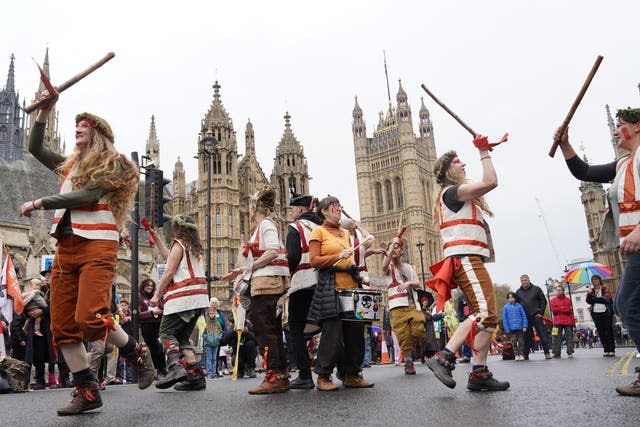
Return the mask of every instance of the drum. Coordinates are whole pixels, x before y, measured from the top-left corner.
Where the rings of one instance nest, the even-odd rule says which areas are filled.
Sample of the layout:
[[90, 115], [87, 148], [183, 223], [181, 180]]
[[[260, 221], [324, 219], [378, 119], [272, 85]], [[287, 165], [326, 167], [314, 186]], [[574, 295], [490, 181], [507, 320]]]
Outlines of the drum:
[[338, 307], [340, 316], [342, 320], [357, 321], [365, 322], [369, 323], [381, 320], [381, 312], [382, 292], [370, 289], [344, 289], [337, 291]]
[[[286, 294], [278, 301], [282, 303], [281, 309], [282, 321], [282, 328], [284, 332], [288, 334], [290, 333], [289, 324], [289, 294]], [[303, 332], [305, 336], [312, 336], [320, 332], [321, 328], [315, 320], [308, 317], [306, 321], [305, 327]]]

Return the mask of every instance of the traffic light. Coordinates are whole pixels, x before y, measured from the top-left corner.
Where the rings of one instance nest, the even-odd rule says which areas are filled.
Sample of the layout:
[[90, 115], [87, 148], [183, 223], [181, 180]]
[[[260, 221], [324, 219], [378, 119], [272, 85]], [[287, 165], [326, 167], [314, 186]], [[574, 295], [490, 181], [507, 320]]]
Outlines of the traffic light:
[[152, 226], [158, 227], [162, 227], [165, 221], [170, 221], [171, 217], [170, 215], [164, 213], [164, 205], [171, 200], [171, 197], [164, 195], [164, 187], [172, 181], [163, 177], [163, 171], [159, 169], [146, 169], [145, 194], [145, 215], [150, 221]]

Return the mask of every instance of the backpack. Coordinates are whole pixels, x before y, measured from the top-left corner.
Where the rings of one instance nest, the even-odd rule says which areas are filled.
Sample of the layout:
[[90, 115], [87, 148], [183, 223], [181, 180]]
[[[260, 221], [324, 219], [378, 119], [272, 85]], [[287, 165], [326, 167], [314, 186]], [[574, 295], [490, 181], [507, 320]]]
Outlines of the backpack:
[[28, 391], [29, 387], [27, 380], [27, 374], [29, 366], [27, 363], [7, 356], [5, 359], [0, 360], [0, 372], [0, 376], [8, 380], [10, 389], [15, 392], [23, 392]]

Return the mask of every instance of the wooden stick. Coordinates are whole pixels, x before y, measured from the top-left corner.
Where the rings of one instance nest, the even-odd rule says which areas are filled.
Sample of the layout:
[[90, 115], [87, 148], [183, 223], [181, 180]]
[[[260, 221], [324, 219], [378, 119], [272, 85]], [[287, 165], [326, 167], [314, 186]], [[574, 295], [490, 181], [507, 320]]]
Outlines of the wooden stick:
[[[370, 240], [373, 240], [373, 236], [369, 235], [366, 237], [365, 237], [363, 241], [353, 248], [353, 252], [355, 252], [355, 250], [359, 248], [363, 245]], [[344, 259], [340, 259], [334, 263], [333, 266], [335, 266], [343, 260]]]
[[[60, 85], [57, 88], [58, 93], [61, 93], [99, 68], [115, 56], [114, 52], [110, 52], [97, 62]], [[28, 114], [29, 114], [39, 108], [42, 103], [46, 102], [48, 98], [43, 98], [45, 99], [38, 100], [34, 102], [30, 105], [23, 110]]]
[[[561, 140], [561, 138], [569, 124], [581, 101], [585, 94], [603, 59], [603, 56], [598, 55], [592, 67], [590, 72], [581, 89], [563, 122], [560, 127], [558, 131]], [[554, 141], [549, 152], [549, 156], [553, 158], [554, 157], [559, 144], [560, 140]]]
[[455, 113], [441, 101], [423, 84], [421, 86], [426, 93], [449, 114], [465, 129], [475, 138], [478, 134], [468, 125]]

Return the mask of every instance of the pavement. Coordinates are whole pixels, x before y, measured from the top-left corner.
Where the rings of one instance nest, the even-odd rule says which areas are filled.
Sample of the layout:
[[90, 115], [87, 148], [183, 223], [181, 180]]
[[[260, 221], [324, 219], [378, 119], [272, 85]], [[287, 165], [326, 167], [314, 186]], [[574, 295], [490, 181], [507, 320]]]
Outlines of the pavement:
[[454, 389], [448, 389], [438, 381], [425, 365], [416, 363], [417, 376], [404, 376], [403, 368], [392, 365], [375, 365], [362, 371], [365, 378], [375, 382], [375, 387], [368, 389], [341, 389], [335, 392], [320, 392], [316, 390], [292, 390], [283, 394], [254, 396], [248, 394], [247, 390], [262, 381], [262, 377], [233, 381], [228, 377], [207, 380], [207, 390], [180, 393], [171, 389], [160, 391], [154, 387], [141, 391], [134, 384], [110, 386], [101, 394], [104, 405], [100, 409], [74, 417], [57, 417], [55, 410], [69, 399], [70, 389], [46, 390], [17, 394], [0, 395], [0, 426], [175, 426], [179, 425], [206, 426], [380, 426], [481, 426], [640, 426], [640, 398], [618, 396], [614, 387], [634, 381], [634, 367], [640, 366], [640, 359], [635, 359], [636, 349], [619, 347], [616, 358], [603, 358], [601, 349], [577, 349], [574, 360], [568, 358], [545, 360], [541, 352], [532, 353], [529, 361], [503, 361], [497, 356], [490, 356], [489, 367], [497, 379], [511, 381], [511, 389], [501, 392], [470, 392], [466, 390], [466, 380], [470, 365], [458, 365], [453, 375], [459, 385]]

